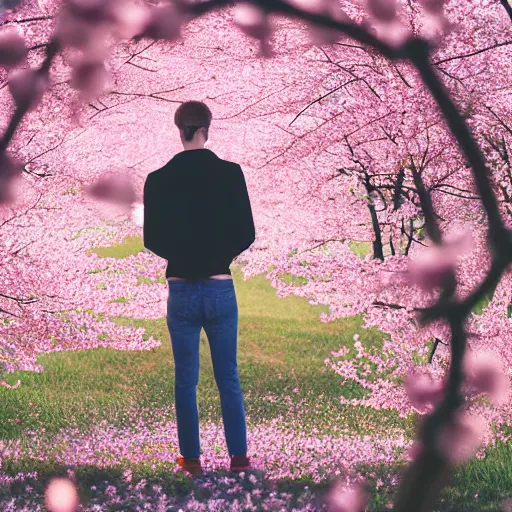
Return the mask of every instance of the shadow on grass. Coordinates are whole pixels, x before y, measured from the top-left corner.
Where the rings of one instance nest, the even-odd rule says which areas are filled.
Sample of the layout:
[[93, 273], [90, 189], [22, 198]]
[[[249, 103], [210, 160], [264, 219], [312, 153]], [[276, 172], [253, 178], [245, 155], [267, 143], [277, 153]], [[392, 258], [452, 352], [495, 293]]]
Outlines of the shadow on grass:
[[[327, 478], [323, 483], [315, 483], [310, 474], [297, 478], [285, 478], [274, 480], [265, 479], [261, 470], [249, 470], [239, 475], [231, 472], [225, 468], [204, 472], [200, 477], [191, 477], [182, 472], [175, 472], [175, 463], [160, 461], [156, 464], [145, 464], [129, 465], [121, 461], [119, 464], [103, 468], [92, 465], [69, 466], [52, 459], [43, 460], [27, 459], [15, 461], [6, 459], [3, 469], [3, 474], [13, 477], [20, 473], [30, 473], [37, 472], [37, 477], [27, 476], [23, 480], [0, 484], [0, 505], [14, 501], [18, 507], [33, 507], [43, 504], [45, 490], [52, 479], [58, 477], [69, 478], [68, 470], [74, 472], [74, 480], [82, 507], [100, 506], [102, 510], [134, 510], [138, 506], [156, 505], [160, 497], [164, 494], [169, 498], [171, 507], [165, 510], [177, 510], [191, 500], [205, 502], [211, 499], [225, 500], [225, 510], [231, 510], [236, 499], [239, 503], [245, 500], [246, 494], [255, 491], [254, 503], [258, 511], [267, 498], [271, 504], [276, 497], [285, 499], [287, 509], [311, 503], [321, 509], [331, 480]], [[132, 473], [130, 483], [125, 479], [124, 472], [129, 467]]]
[[[43, 502], [44, 491], [53, 477], [69, 477], [68, 471], [72, 469], [82, 506], [96, 506], [96, 510], [134, 510], [139, 506], [156, 506], [164, 493], [168, 499], [166, 511], [177, 510], [191, 500], [202, 502], [210, 500], [223, 500], [224, 511], [230, 510], [237, 499], [239, 504], [244, 502], [248, 492], [253, 496], [253, 504], [257, 510], [283, 510], [283, 504], [277, 506], [276, 500], [283, 499], [287, 510], [304, 506], [309, 503], [313, 510], [324, 510], [325, 496], [332, 481], [336, 476], [331, 469], [320, 475], [322, 482], [316, 483], [311, 474], [273, 479], [266, 479], [264, 470], [256, 469], [247, 471], [239, 475], [230, 472], [224, 467], [205, 472], [200, 477], [192, 478], [181, 471], [176, 472], [176, 463], [156, 460], [135, 464], [122, 459], [107, 467], [92, 465], [71, 466], [63, 464], [52, 458], [43, 461], [27, 457], [17, 460], [5, 457], [2, 467], [3, 474], [13, 478], [20, 473], [27, 474], [37, 472], [36, 477], [28, 476], [22, 481], [16, 481], [0, 484], [0, 506], [12, 501], [19, 507], [26, 507], [30, 510]], [[503, 502], [512, 495], [510, 475], [512, 468], [509, 464], [512, 448], [502, 444], [488, 449], [488, 456], [483, 460], [475, 459], [455, 469], [435, 508], [438, 512], [486, 512], [503, 510]], [[391, 510], [393, 498], [406, 464], [402, 462], [391, 465], [362, 465], [352, 468], [351, 475], [359, 474], [366, 483], [371, 500], [368, 507], [368, 512], [382, 512]], [[126, 469], [131, 471], [131, 482], [126, 481]], [[293, 466], [289, 464], [289, 472], [293, 473]]]

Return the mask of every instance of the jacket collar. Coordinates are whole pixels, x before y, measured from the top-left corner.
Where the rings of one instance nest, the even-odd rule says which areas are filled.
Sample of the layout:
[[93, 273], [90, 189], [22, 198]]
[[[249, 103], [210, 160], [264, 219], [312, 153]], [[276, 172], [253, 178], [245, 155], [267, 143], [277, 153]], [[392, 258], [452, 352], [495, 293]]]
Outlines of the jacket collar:
[[197, 148], [199, 149], [184, 150], [178, 153], [174, 156], [172, 160], [184, 158], [182, 157], [197, 156], [204, 157], [202, 156], [213, 157], [218, 158], [216, 154], [214, 152], [207, 148]]

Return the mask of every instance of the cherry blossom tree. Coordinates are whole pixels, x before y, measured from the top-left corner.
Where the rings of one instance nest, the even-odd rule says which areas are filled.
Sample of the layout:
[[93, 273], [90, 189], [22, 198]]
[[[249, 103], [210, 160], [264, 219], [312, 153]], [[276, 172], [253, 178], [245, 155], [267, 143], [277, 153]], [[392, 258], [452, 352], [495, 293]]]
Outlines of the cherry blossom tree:
[[[294, 293], [331, 307], [323, 321], [363, 312], [366, 326], [376, 325], [388, 335], [379, 354], [367, 352], [356, 338], [357, 359], [350, 361], [342, 349], [325, 362], [344, 378], [356, 379], [372, 393], [358, 404], [397, 409], [401, 414], [427, 410], [410, 467], [405, 473], [394, 510], [429, 510], [451, 467], [475, 454], [484, 430], [510, 421], [509, 377], [512, 366], [510, 347], [510, 207], [512, 188], [509, 153], [511, 139], [509, 95], [512, 12], [507, 1], [466, 2], [369, 0], [364, 4], [307, 0], [237, 3], [232, 16], [217, 10], [232, 3], [223, 1], [126, 4], [120, 1], [99, 2], [74, 0], [63, 4], [50, 2], [30, 3], [4, 14], [0, 53], [9, 96], [2, 114], [5, 129], [0, 146], [0, 173], [4, 264], [2, 308], [7, 369], [34, 367], [36, 351], [58, 349], [94, 346], [100, 328], [123, 348], [150, 348], [156, 341], [139, 342], [141, 332], [124, 333], [118, 326], [73, 309], [67, 318], [54, 315], [70, 305], [112, 315], [119, 294], [134, 294], [130, 311], [140, 313], [153, 290], [137, 289], [133, 279], [120, 280], [115, 271], [141, 270], [151, 276], [159, 265], [149, 253], [114, 265], [107, 294], [97, 292], [98, 273], [84, 274], [100, 261], [83, 258], [83, 250], [102, 237], [74, 235], [92, 224], [98, 213], [109, 218], [114, 204], [121, 217], [131, 218], [143, 176], [137, 172], [160, 163], [167, 138], [140, 137], [140, 113], [131, 107], [144, 101], [153, 125], [163, 118], [161, 104], [179, 102], [177, 91], [209, 88], [224, 73], [239, 87], [250, 79], [254, 90], [233, 99], [232, 91], [218, 87], [208, 98], [237, 120], [235, 125], [226, 115], [225, 140], [244, 135], [244, 146], [221, 145], [225, 157], [244, 162], [253, 170], [259, 240], [243, 256], [245, 277], [265, 271], [280, 296]], [[208, 37], [206, 52], [198, 42], [210, 16], [225, 29], [233, 22], [240, 30], [238, 40], [257, 39], [260, 47], [254, 56], [243, 43], [225, 50]], [[109, 242], [136, 231], [136, 226], [110, 219]], [[351, 251], [349, 241], [372, 241], [372, 253], [362, 260]], [[354, 489], [343, 502], [351, 510], [361, 509], [361, 493]], [[181, 32], [193, 26], [194, 54], [185, 50]], [[304, 286], [289, 285], [280, 278], [284, 272], [308, 279]], [[106, 159], [130, 174], [104, 173]], [[369, 371], [357, 361], [374, 363], [378, 379], [367, 379]], [[158, 71], [163, 63], [181, 70], [180, 77]], [[480, 316], [471, 312], [484, 297], [491, 299]], [[119, 130], [119, 140], [105, 137], [107, 127]], [[306, 24], [307, 36], [296, 34], [297, 20]], [[485, 393], [494, 407], [483, 406], [478, 397]], [[158, 307], [148, 306], [142, 315], [158, 315]], [[32, 341], [30, 351], [20, 349], [20, 339]], [[273, 87], [271, 94], [254, 101], [254, 95]], [[271, 62], [283, 56], [287, 72]], [[109, 200], [107, 209], [87, 199]], [[50, 225], [43, 244], [36, 239]], [[79, 334], [81, 321], [89, 328]]]

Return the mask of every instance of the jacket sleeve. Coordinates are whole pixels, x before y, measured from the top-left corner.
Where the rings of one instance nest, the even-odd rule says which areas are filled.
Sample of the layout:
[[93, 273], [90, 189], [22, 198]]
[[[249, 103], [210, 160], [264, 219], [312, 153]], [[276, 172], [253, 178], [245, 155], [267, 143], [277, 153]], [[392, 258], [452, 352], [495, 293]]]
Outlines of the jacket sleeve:
[[143, 225], [143, 243], [145, 247], [163, 259], [168, 259], [168, 249], [166, 246], [166, 240], [163, 227], [164, 217], [161, 210], [162, 204], [159, 198], [158, 189], [154, 181], [154, 177], [150, 173], [146, 179], [144, 186], [143, 199], [144, 208]]
[[235, 254], [237, 256], [248, 248], [255, 240], [255, 228], [251, 206], [245, 179], [243, 172], [239, 164], [235, 173], [233, 193], [233, 203], [234, 207], [233, 216], [233, 224], [234, 228], [233, 239]]

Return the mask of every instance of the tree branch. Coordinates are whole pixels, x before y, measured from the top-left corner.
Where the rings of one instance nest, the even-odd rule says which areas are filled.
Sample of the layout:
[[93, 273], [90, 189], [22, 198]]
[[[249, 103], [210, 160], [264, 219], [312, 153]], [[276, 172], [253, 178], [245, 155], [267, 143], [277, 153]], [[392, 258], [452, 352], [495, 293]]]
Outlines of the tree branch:
[[493, 49], [505, 46], [512, 44], [512, 41], [503, 41], [505, 42], [498, 43], [466, 54], [461, 54], [456, 56], [450, 57], [433, 62], [432, 63], [433, 65], [437, 65], [452, 61], [469, 57], [477, 55]]
[[500, 0], [501, 5], [502, 4], [510, 18], [512, 21], [512, 7], [509, 3], [508, 0]]

